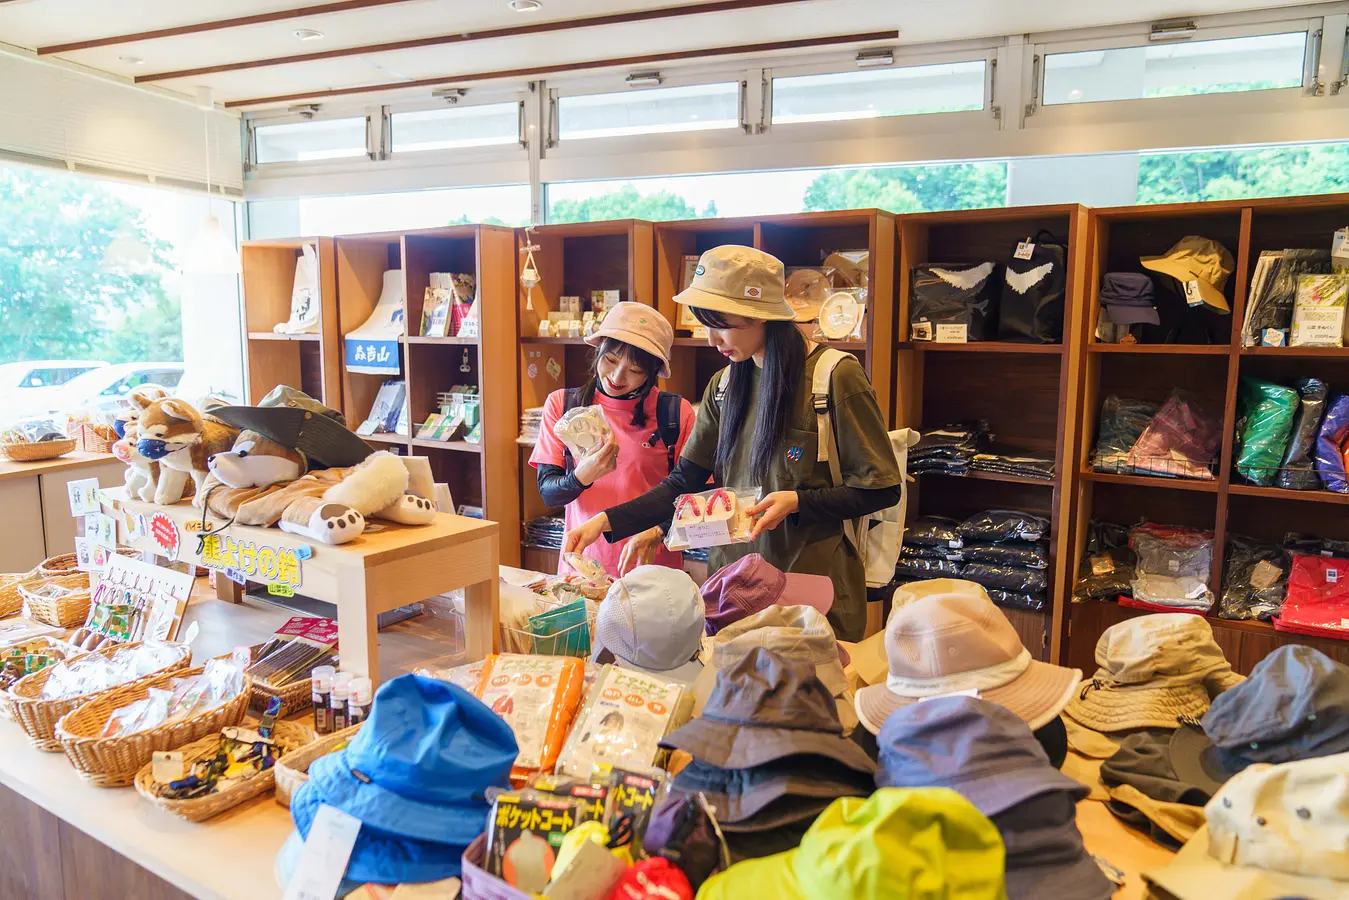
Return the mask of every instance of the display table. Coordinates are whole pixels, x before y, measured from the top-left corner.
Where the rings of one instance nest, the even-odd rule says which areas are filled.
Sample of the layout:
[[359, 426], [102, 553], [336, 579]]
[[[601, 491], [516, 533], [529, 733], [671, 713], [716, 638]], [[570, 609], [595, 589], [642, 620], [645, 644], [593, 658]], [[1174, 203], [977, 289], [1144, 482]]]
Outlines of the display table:
[[[342, 668], [379, 681], [377, 615], [460, 588], [465, 592], [464, 634], [468, 659], [480, 659], [499, 648], [498, 526], [495, 522], [439, 513], [431, 524], [413, 527], [381, 523], [382, 529], [340, 546], [321, 545], [278, 529], [231, 525], [221, 535], [260, 548], [312, 555], [299, 561], [299, 583], [294, 592], [336, 605]], [[105, 492], [118, 510], [151, 519], [161, 512], [177, 527], [177, 560], [201, 564], [196, 529], [203, 513], [186, 502], [167, 507], [127, 500], [122, 489]], [[123, 517], [118, 526], [120, 544], [164, 555], [164, 550], [149, 533], [133, 538]], [[238, 586], [218, 573], [216, 580], [218, 594], [237, 597]]]
[[98, 477], [103, 488], [123, 485], [125, 466], [109, 454], [88, 453], [76, 451], [54, 459], [20, 463], [0, 457], [0, 506], [7, 514], [0, 522], [0, 572], [26, 572], [50, 556], [72, 552], [77, 531], [77, 521], [71, 516], [66, 486], [69, 481]]

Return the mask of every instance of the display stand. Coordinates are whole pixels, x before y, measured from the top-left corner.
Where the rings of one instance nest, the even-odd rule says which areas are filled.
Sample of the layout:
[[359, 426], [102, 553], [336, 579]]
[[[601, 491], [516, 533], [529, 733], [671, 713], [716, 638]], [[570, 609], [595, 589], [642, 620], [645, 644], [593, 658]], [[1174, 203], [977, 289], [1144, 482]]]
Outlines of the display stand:
[[[491, 522], [440, 513], [432, 523], [424, 526], [388, 526], [340, 546], [319, 545], [278, 529], [231, 525], [221, 535], [256, 548], [265, 547], [292, 552], [299, 561], [299, 584], [288, 584], [290, 591], [335, 605], [339, 631], [338, 638], [343, 670], [367, 676], [379, 683], [377, 615], [454, 590], [465, 588], [464, 627], [467, 659], [479, 660], [499, 648], [498, 524]], [[195, 530], [203, 512], [185, 503], [166, 507], [126, 500], [124, 490], [107, 491], [117, 510], [145, 517], [151, 531], [134, 538], [120, 516], [119, 542], [135, 549], [166, 555], [164, 544], [153, 535], [155, 515], [168, 516], [177, 530], [176, 560], [201, 565]], [[240, 587], [222, 573], [216, 576], [217, 594], [223, 599], [239, 600]], [[268, 582], [259, 555], [256, 570], [244, 572], [251, 581]]]

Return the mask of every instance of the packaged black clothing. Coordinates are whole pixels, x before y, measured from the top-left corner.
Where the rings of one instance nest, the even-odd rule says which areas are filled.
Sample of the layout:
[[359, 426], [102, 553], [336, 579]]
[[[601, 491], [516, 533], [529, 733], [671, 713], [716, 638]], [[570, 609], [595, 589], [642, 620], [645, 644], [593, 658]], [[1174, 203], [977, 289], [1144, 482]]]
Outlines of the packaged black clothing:
[[1268, 620], [1277, 615], [1287, 594], [1288, 578], [1291, 568], [1291, 556], [1284, 548], [1251, 538], [1233, 534], [1229, 535], [1222, 593], [1217, 612], [1218, 617], [1226, 619]]
[[1050, 523], [1048, 519], [1026, 512], [1011, 510], [988, 510], [970, 517], [959, 525], [958, 530], [961, 538], [965, 541], [1001, 542], [1008, 541], [1038, 541], [1049, 537]]
[[1344, 559], [1349, 558], [1349, 541], [1326, 539], [1294, 533], [1285, 534], [1282, 547], [1293, 553], [1320, 556], [1329, 556]]
[[1128, 529], [1115, 524], [1093, 520], [1089, 525], [1087, 540], [1074, 589], [1074, 600], [1116, 600], [1120, 595], [1131, 596], [1136, 557], [1128, 542]]
[[1006, 591], [990, 587], [987, 591], [989, 597], [996, 606], [1027, 611], [1040, 612], [1044, 610], [1047, 601], [1043, 594], [1030, 594]]
[[934, 516], [925, 516], [912, 523], [906, 528], [903, 539], [905, 545], [927, 546], [949, 548], [959, 548], [964, 545], [958, 529], [960, 524], [956, 520]]
[[906, 543], [901, 546], [900, 559], [936, 559], [954, 561], [961, 561], [963, 550], [953, 548], [917, 545]]
[[1006, 264], [1000, 302], [998, 335], [1000, 340], [1042, 343], [1058, 343], [1062, 340], [1066, 286], [1066, 243], [1054, 237], [1047, 231], [1041, 231], [1033, 238], [1029, 252], [1025, 252], [1025, 244], [1019, 244]]
[[1145, 401], [1124, 399], [1111, 394], [1103, 402], [1099, 421], [1097, 438], [1093, 458], [1093, 468], [1098, 472], [1126, 474], [1132, 471], [1127, 461], [1129, 453], [1160, 408], [1158, 404]]
[[967, 461], [977, 452], [985, 447], [990, 439], [988, 422], [983, 419], [948, 424], [938, 428], [923, 431], [919, 443], [909, 451], [909, 463], [933, 459]]
[[985, 563], [966, 562], [961, 569], [960, 577], [989, 588], [1028, 594], [1043, 594], [1047, 587], [1047, 579], [1045, 570]]
[[1053, 480], [1055, 471], [1055, 463], [1052, 457], [1040, 455], [1011, 455], [991, 453], [977, 453], [972, 457], [969, 467], [974, 470], [1047, 480]]
[[1329, 251], [1313, 249], [1286, 249], [1272, 262], [1270, 271], [1253, 300], [1253, 308], [1247, 316], [1244, 331], [1244, 343], [1248, 346], [1260, 343], [1259, 337], [1267, 329], [1286, 331], [1290, 330], [1296, 297], [1298, 276], [1310, 274], [1326, 274], [1332, 271]]
[[896, 574], [918, 580], [941, 578], [961, 578], [962, 563], [943, 559], [911, 558], [901, 557], [896, 566]]
[[1004, 566], [1018, 566], [1037, 569], [1047, 569], [1049, 560], [1049, 547], [1047, 542], [1007, 542], [1001, 543], [967, 542], [961, 552], [964, 560]]
[[1299, 395], [1300, 401], [1292, 432], [1276, 478], [1276, 486], [1283, 489], [1296, 490], [1318, 490], [1322, 487], [1320, 478], [1315, 469], [1314, 455], [1317, 439], [1325, 412], [1328, 389], [1326, 382], [1316, 378], [1307, 378], [1296, 382], [1294, 386]]
[[996, 336], [998, 316], [997, 302], [999, 281], [996, 277], [997, 264], [991, 261], [977, 264], [963, 263], [943, 264], [927, 263], [916, 266], [911, 273], [911, 301], [910, 324], [912, 340], [956, 342], [993, 340]]
[[938, 459], [921, 460], [908, 466], [911, 474], [929, 474], [933, 473], [954, 476], [963, 476], [967, 474], [970, 467], [969, 463]]

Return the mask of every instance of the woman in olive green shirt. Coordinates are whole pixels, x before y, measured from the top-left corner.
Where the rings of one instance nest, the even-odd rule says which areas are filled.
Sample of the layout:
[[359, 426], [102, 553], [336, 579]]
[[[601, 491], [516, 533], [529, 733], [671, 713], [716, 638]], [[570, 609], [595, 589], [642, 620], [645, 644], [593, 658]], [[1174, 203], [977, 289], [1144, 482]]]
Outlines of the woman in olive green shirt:
[[875, 394], [860, 364], [852, 357], [843, 358], [832, 371], [829, 402], [843, 484], [835, 486], [827, 462], [818, 461], [817, 419], [811, 391], [812, 376], [824, 348], [806, 339], [794, 323], [794, 312], [784, 299], [784, 268], [778, 259], [750, 247], [726, 246], [707, 251], [701, 258], [691, 287], [677, 296], [709, 330], [709, 342], [730, 361], [729, 369], [714, 376], [704, 393], [694, 428], [670, 477], [644, 496], [604, 511], [567, 534], [564, 549], [576, 552], [603, 536], [611, 542], [670, 521], [677, 495], [704, 490], [710, 475], [724, 487], [760, 489], [762, 499], [749, 510], [755, 521], [750, 542], [709, 548], [709, 565], [712, 572], [754, 551], [784, 571], [831, 576], [836, 594], [830, 619], [840, 640], [861, 640], [866, 622], [866, 587], [862, 559], [845, 535], [844, 523], [899, 502], [901, 476]]

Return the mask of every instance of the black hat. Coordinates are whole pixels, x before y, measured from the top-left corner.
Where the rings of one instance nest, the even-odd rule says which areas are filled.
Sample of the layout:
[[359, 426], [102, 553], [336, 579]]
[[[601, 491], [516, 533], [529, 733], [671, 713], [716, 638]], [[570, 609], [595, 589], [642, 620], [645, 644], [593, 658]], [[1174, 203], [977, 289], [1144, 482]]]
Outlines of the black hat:
[[286, 448], [297, 451], [306, 457], [306, 469], [354, 466], [374, 452], [361, 438], [347, 429], [344, 416], [339, 412], [325, 406], [298, 389], [282, 385], [273, 389], [255, 406], [225, 406], [210, 410], [209, 414], [223, 422], [241, 429], [254, 431]]

